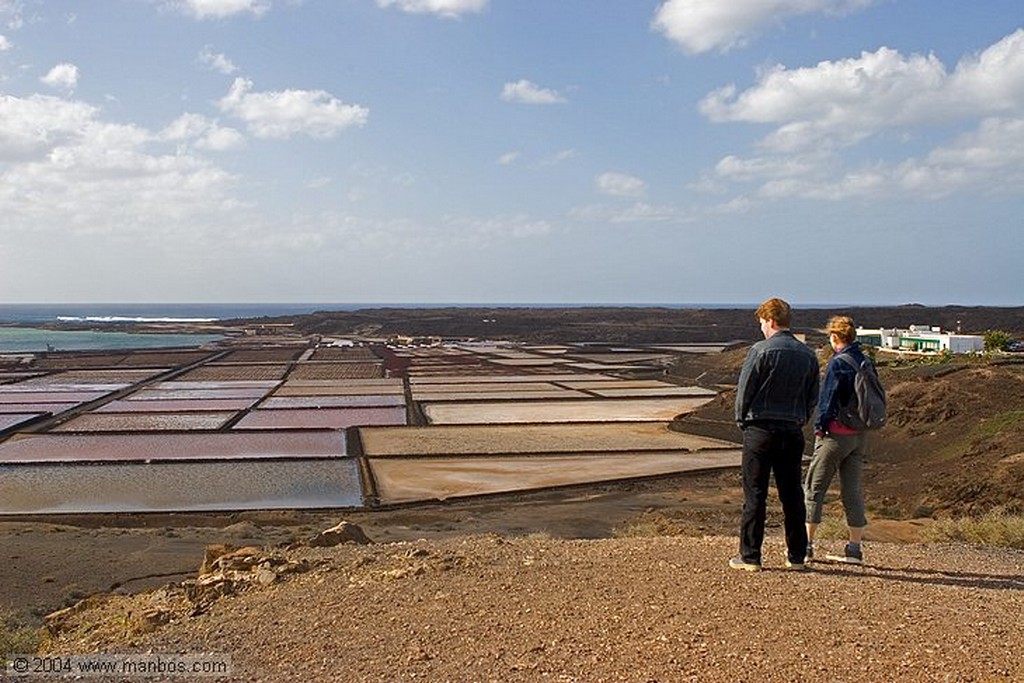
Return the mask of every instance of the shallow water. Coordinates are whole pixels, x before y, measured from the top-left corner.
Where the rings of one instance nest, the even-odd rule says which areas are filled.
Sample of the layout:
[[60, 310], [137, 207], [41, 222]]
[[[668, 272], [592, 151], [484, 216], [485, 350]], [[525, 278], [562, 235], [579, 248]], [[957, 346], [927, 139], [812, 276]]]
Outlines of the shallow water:
[[74, 350], [143, 349], [180, 347], [194, 347], [223, 339], [222, 335], [204, 334], [137, 334], [117, 332], [67, 331], [27, 328], [14, 328], [0, 327], [0, 353], [13, 353], [44, 352], [50, 349], [63, 351]]

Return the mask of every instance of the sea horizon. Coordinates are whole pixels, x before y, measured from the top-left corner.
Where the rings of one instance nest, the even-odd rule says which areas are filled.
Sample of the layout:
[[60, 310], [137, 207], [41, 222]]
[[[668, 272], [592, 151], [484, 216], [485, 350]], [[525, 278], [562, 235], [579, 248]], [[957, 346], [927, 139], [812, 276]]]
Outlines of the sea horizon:
[[[499, 308], [650, 308], [687, 309], [756, 309], [760, 302], [495, 302], [397, 302], [331, 303], [287, 302], [227, 302], [209, 303], [175, 302], [129, 303], [111, 302], [71, 303], [0, 303], [0, 324], [30, 326], [63, 322], [116, 323], [179, 322], [208, 322], [261, 317], [283, 317], [333, 311], [351, 311], [363, 309]], [[980, 304], [857, 303], [812, 302], [792, 304], [796, 309], [849, 308], [918, 306], [935, 309], [948, 306], [1006, 308], [1011, 306]]]

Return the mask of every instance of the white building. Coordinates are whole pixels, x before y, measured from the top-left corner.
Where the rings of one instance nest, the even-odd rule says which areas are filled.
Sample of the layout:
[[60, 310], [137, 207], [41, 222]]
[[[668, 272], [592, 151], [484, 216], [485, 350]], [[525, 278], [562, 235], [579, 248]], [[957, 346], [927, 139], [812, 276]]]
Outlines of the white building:
[[937, 353], [945, 351], [956, 354], [976, 353], [984, 351], [984, 337], [976, 335], [967, 335], [945, 332], [939, 327], [920, 325], [911, 325], [909, 329], [881, 328], [877, 329], [865, 328], [857, 328], [857, 337], [860, 342], [885, 349], [919, 352], [932, 352]]

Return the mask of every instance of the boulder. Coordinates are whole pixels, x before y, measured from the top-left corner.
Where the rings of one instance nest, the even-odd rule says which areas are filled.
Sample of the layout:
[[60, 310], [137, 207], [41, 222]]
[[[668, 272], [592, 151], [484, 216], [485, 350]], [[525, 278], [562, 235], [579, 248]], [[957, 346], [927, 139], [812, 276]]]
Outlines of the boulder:
[[358, 525], [343, 521], [335, 526], [318, 533], [307, 542], [310, 547], [333, 547], [341, 544], [350, 543], [364, 545], [373, 543]]

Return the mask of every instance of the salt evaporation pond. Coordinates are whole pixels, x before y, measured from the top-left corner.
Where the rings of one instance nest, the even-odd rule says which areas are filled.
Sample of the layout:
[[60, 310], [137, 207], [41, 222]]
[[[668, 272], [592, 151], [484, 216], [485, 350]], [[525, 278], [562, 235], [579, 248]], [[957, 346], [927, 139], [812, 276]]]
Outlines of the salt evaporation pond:
[[118, 512], [202, 511], [221, 511], [245, 509], [356, 508], [364, 506], [358, 464], [353, 458], [321, 460], [103, 464], [67, 464], [20, 466], [0, 465], [0, 514], [89, 513]]

